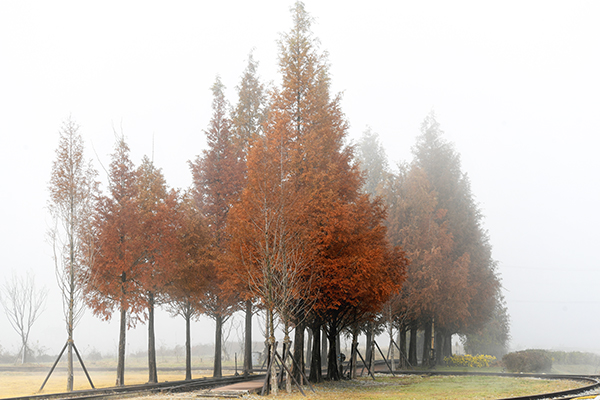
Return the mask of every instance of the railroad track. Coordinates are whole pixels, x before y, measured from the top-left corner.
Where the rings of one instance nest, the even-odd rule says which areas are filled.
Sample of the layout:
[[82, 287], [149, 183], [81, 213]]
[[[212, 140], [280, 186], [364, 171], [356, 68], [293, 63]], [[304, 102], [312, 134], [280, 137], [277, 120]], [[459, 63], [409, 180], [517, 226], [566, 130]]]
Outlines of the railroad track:
[[[500, 399], [497, 400], [542, 400], [551, 399], [560, 400], [593, 399], [600, 395], [600, 376], [596, 375], [577, 375], [555, 374], [537, 374], [515, 373], [498, 373], [476, 372], [448, 371], [404, 371], [398, 371], [398, 374], [439, 375], [467, 376], [495, 376], [525, 378], [552, 379], [557, 379], [571, 380], [584, 382], [587, 384], [578, 388], [556, 392], [538, 394]], [[590, 397], [581, 396], [582, 394], [591, 392], [596, 390], [597, 394]], [[377, 372], [390, 374], [387, 372]]]
[[172, 392], [184, 392], [230, 385], [236, 383], [254, 380], [265, 376], [262, 374], [254, 374], [247, 377], [243, 376], [229, 376], [221, 378], [203, 378], [186, 381], [178, 381], [142, 384], [84, 390], [62, 393], [33, 395], [29, 396], [7, 398], [1, 400], [63, 400], [61, 399], [76, 400], [107, 399], [130, 397], [136, 395], [146, 395], [150, 393]]
[[[8, 398], [3, 400], [81, 400], [120, 398], [164, 392], [170, 393], [192, 391], [230, 385], [236, 383], [264, 378], [265, 374], [257, 374], [246, 377], [242, 376], [231, 376], [220, 378], [203, 378], [186, 381], [163, 382], [155, 384], [144, 384], [76, 391], [64, 393], [33, 395], [29, 396]], [[507, 398], [498, 400], [540, 400], [553, 399], [558, 400], [593, 399], [600, 395], [600, 375], [566, 375], [544, 374], [524, 374], [448, 371], [411, 371], [403, 370], [395, 372], [399, 374], [468, 376], [467, 375], [516, 377], [520, 378], [563, 379], [581, 381], [587, 384], [578, 388], [557, 392]], [[596, 395], [586, 396], [582, 394], [596, 391]], [[381, 370], [376, 373], [390, 373]]]

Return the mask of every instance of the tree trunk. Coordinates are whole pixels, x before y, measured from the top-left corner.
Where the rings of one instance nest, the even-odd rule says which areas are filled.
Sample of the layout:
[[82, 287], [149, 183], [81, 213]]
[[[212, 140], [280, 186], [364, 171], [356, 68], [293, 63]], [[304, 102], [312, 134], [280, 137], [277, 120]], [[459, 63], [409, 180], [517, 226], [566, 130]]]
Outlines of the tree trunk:
[[311, 364], [309, 380], [316, 383], [322, 382], [321, 355], [321, 341], [320, 337], [321, 329], [320, 325], [315, 324], [311, 327], [313, 339], [311, 360]]
[[430, 321], [425, 323], [424, 336], [423, 346], [422, 359], [422, 367], [426, 367], [430, 366], [431, 347], [432, 325]]
[[306, 332], [307, 339], [306, 340], [306, 357], [305, 364], [309, 366], [311, 365], [312, 351], [313, 338], [313, 334], [311, 329], [307, 329]]
[[395, 362], [395, 347], [393, 343], [393, 326], [391, 322], [388, 322], [388, 332], [390, 340], [389, 343], [389, 360], [392, 371], [396, 369]]
[[445, 335], [439, 330], [438, 329], [435, 333], [435, 347], [436, 365], [443, 365], [444, 363], [444, 351], [446, 346], [445, 339]]
[[116, 386], [124, 386], [125, 357], [126, 335], [126, 330], [127, 326], [126, 323], [127, 311], [122, 305], [120, 312], [120, 329], [119, 333], [118, 356]]
[[155, 336], [154, 323], [154, 293], [149, 291], [148, 294], [148, 366], [149, 378], [148, 383], [157, 383], [158, 381], [157, 373], [156, 356]]
[[339, 371], [337, 360], [337, 330], [336, 321], [330, 321], [329, 326], [327, 337], [329, 342], [329, 349], [327, 363], [327, 379], [336, 381], [340, 380]]
[[372, 370], [373, 353], [374, 333], [374, 325], [372, 321], [369, 321], [367, 330], [366, 335], [365, 361], [368, 366], [368, 368]]
[[446, 333], [444, 342], [445, 343], [444, 350], [444, 358], [447, 357], [452, 357], [453, 353], [452, 344], [452, 334], [450, 333]]
[[185, 313], [186, 329], [186, 342], [185, 346], [186, 348], [186, 375], [185, 380], [192, 380], [191, 365], [191, 313], [188, 308]]
[[410, 327], [410, 331], [409, 354], [409, 362], [412, 366], [416, 366], [417, 364], [417, 331], [418, 331], [416, 323], [411, 323]]
[[278, 388], [276, 365], [275, 358], [276, 351], [274, 331], [274, 319], [273, 310], [267, 310], [268, 314], [267, 314], [269, 330], [269, 340], [268, 338], [270, 354], [269, 361], [271, 365], [270, 373], [271, 391], [272, 394], [277, 395], [279, 387]]
[[71, 207], [70, 215], [69, 244], [70, 259], [69, 266], [69, 306], [67, 318], [68, 349], [67, 350], [67, 392], [73, 391], [74, 382], [73, 363], [73, 347], [74, 317], [74, 306], [75, 284], [75, 273], [74, 268], [75, 262], [74, 239], [73, 232], [75, 231], [73, 226], [74, 222], [72, 217], [74, 213], [74, 208], [73, 197], [71, 197], [70, 205]]
[[405, 325], [401, 325], [400, 329], [399, 330], [399, 341], [398, 339], [400, 350], [400, 366], [404, 369], [408, 367], [406, 364], [407, 353], [406, 348], [407, 348], [406, 344], [406, 340], [407, 328]]
[[215, 337], [214, 367], [213, 370], [213, 377], [218, 378], [222, 377], [222, 362], [221, 358], [222, 348], [222, 328], [223, 318], [221, 314], [216, 314], [215, 317], [216, 324]]
[[304, 356], [304, 337], [305, 327], [304, 323], [300, 323], [296, 325], [294, 335], [294, 345], [293, 356], [294, 360], [293, 367], [293, 375], [297, 382], [303, 383], [303, 374], [305, 369]]
[[245, 330], [244, 353], [244, 359], [243, 372], [244, 376], [248, 376], [253, 371], [252, 358], [252, 302], [249, 300], [246, 301], [245, 320]]
[[355, 323], [352, 328], [352, 341], [350, 359], [350, 379], [356, 379], [356, 372], [357, 354], [356, 350], [358, 345], [358, 324]]
[[326, 340], [327, 336], [327, 332], [323, 327], [322, 331], [322, 335], [323, 339], [321, 342], [321, 360], [322, 362], [326, 360], [327, 360], [328, 354], [328, 341]]

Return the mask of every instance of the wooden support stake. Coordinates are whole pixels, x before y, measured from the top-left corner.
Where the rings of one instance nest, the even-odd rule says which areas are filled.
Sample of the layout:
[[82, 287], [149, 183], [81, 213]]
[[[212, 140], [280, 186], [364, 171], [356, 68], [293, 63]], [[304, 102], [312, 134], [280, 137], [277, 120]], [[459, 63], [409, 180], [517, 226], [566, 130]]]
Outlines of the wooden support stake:
[[295, 365], [302, 375], [305, 381], [309, 386], [312, 392], [315, 393], [315, 391], [312, 385], [308, 379], [305, 374], [297, 364], [294, 358], [289, 351], [289, 349], [288, 348], [288, 352], [293, 364], [294, 365]]
[[68, 345], [68, 341], [67, 341], [64, 346], [56, 360], [50, 370], [49, 373], [42, 384], [39, 390], [39, 392], [41, 392], [51, 375], [59, 361]]
[[357, 347], [356, 351], [359, 356], [360, 357], [362, 362], [363, 362], [363, 366], [366, 367], [373, 380], [375, 380], [375, 378], [369, 366], [365, 361]]
[[[265, 395], [265, 391], [269, 392], [268, 388], [271, 371], [272, 364], [274, 361], [275, 357], [269, 359], [269, 361], [267, 371], [261, 392], [261, 396]], [[268, 349], [268, 354], [270, 358], [271, 351], [270, 349], [271, 347], [269, 344]], [[276, 341], [274, 345], [276, 349], [277, 343], [277, 342]]]
[[391, 367], [388, 362], [379, 346], [375, 340], [374, 343], [379, 351], [385, 362], [388, 368], [392, 374], [394, 377], [395, 375]]
[[93, 390], [95, 388], [90, 377], [88, 372], [78, 351], [76, 347], [74, 341], [73, 343], [73, 347], [84, 372]]
[[275, 351], [275, 355], [280, 361], [282, 366], [292, 378], [294, 382], [302, 394], [306, 397], [306, 395], [299, 384], [295, 378], [291, 373], [291, 372], [287, 367], [283, 361], [280, 355], [276, 352]]

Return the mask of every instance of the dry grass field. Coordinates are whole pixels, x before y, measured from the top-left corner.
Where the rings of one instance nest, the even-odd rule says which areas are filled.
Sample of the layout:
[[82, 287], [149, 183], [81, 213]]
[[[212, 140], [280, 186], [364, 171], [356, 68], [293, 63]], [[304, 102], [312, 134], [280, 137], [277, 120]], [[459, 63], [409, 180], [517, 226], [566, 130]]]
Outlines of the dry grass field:
[[[45, 386], [43, 392], [38, 391], [47, 376], [52, 364], [32, 364], [24, 366], [16, 365], [0, 365], [0, 398], [6, 398], [40, 394], [64, 392], [66, 388], [66, 369], [64, 363], [60, 363], [54, 371]], [[115, 386], [116, 374], [116, 360], [103, 359], [99, 361], [85, 363], [93, 383], [96, 388]], [[148, 375], [145, 358], [129, 358], [126, 363], [125, 384], [142, 384], [148, 382]], [[185, 379], [185, 371], [181, 362], [177, 363], [173, 360], [165, 360], [162, 364], [159, 362], [158, 372], [159, 382], [181, 380]], [[74, 385], [75, 390], [91, 389], [91, 387], [82, 369], [77, 364], [75, 368]], [[193, 378], [198, 378], [206, 376], [212, 376], [212, 370], [208, 363], [196, 363], [193, 367]], [[230, 373], [224, 369], [224, 374]]]
[[[317, 385], [317, 394], [309, 393], [307, 398], [303, 397], [300, 393], [280, 394], [280, 398], [291, 400], [307, 399], [328, 400], [343, 398], [347, 400], [370, 399], [384, 400], [389, 399], [432, 399], [436, 400], [459, 399], [490, 399], [561, 390], [581, 386], [581, 382], [498, 377], [416, 376], [388, 377], [379, 375], [376, 382], [366, 378], [362, 378], [355, 381], [344, 381]], [[49, 372], [51, 364], [36, 364], [23, 367], [16, 365], [0, 365], [0, 399], [38, 394], [38, 390]], [[108, 358], [86, 364], [95, 387], [114, 387], [116, 376], [116, 361]], [[148, 379], [146, 358], [127, 358], [125, 384], [144, 384]], [[182, 380], [185, 376], [180, 360], [159, 359], [158, 375], [160, 382]], [[51, 393], [64, 392], [66, 387], [66, 370], [63, 364], [59, 364], [46, 385], [42, 393]], [[211, 364], [207, 361], [197, 360], [193, 367], [193, 377], [198, 378], [212, 375]], [[77, 366], [75, 376], [75, 390], [89, 389], [90, 386], [81, 368]], [[145, 396], [146, 400], [178, 399], [182, 395]], [[233, 374], [233, 366], [225, 363], [223, 374]]]

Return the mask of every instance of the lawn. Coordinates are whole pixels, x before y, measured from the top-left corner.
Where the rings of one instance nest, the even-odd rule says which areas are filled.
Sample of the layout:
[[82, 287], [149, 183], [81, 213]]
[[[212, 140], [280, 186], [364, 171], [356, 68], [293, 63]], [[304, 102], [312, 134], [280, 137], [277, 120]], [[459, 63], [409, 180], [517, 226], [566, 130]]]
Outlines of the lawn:
[[[490, 399], [494, 399], [565, 390], [582, 386], [582, 382], [570, 381], [565, 381], [487, 376], [423, 376], [411, 375], [394, 377], [382, 376], [376, 376], [377, 380], [373, 381], [369, 378], [360, 378], [356, 380], [331, 383], [327, 382], [315, 386], [316, 394], [306, 390], [307, 397], [303, 396], [297, 391], [292, 394], [282, 393], [276, 397], [288, 400], [308, 399], [313, 400], [333, 400], [341, 398], [345, 400], [387, 400], [398, 399], [423, 400]], [[261, 396], [252, 396], [254, 400]]]

